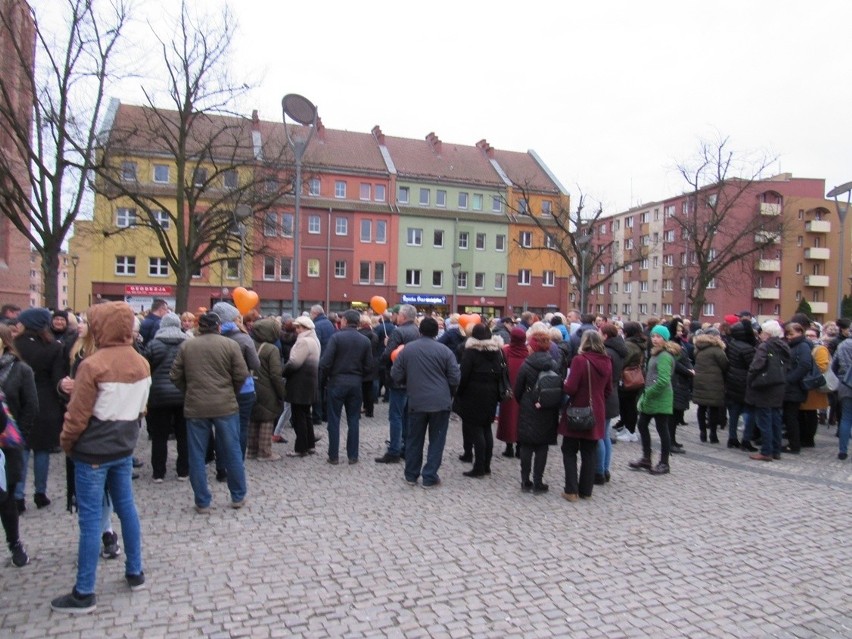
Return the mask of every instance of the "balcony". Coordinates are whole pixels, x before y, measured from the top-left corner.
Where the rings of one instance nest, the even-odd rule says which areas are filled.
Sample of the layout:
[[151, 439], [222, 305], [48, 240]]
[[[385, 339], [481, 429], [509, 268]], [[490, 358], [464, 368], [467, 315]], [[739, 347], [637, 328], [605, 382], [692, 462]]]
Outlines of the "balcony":
[[806, 275], [805, 278], [805, 285], [811, 287], [828, 287], [830, 283], [829, 276], [823, 275]]
[[807, 222], [805, 226], [806, 232], [813, 233], [831, 233], [831, 222], [824, 220], [813, 220]]
[[760, 214], [768, 216], [776, 216], [780, 215], [781, 211], [781, 203], [760, 203]]
[[805, 250], [805, 259], [814, 260], [830, 260], [830, 248], [809, 248]]
[[769, 231], [758, 231], [754, 237], [754, 243], [759, 244], [775, 243], [779, 241], [780, 237], [779, 233], [776, 230], [775, 232]]
[[754, 298], [762, 300], [780, 300], [780, 288], [755, 288], [754, 291]]
[[775, 272], [780, 271], [781, 267], [781, 259], [758, 259], [757, 269], [758, 271], [769, 272]]
[[819, 314], [826, 315], [829, 311], [828, 306], [828, 302], [816, 302], [812, 301], [808, 303], [813, 314]]

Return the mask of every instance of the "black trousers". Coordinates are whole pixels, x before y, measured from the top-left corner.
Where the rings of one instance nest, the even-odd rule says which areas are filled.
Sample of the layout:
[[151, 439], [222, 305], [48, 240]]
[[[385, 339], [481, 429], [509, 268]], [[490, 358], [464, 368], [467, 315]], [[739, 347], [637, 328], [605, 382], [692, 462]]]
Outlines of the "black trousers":
[[[584, 497], [591, 497], [593, 488], [597, 461], [597, 440], [593, 440], [570, 437], [563, 437], [563, 441], [561, 446], [565, 476], [565, 486], [564, 491], [569, 494], [578, 494]], [[578, 477], [577, 458], [579, 451], [581, 463]]]
[[365, 413], [365, 416], [369, 417], [373, 417], [374, 413], [374, 409], [375, 399], [373, 395], [373, 390], [374, 380], [366, 380], [362, 382], [362, 400]]
[[714, 438], [717, 434], [717, 428], [724, 422], [725, 416], [723, 407], [699, 405], [697, 415], [700, 432], [705, 435], [708, 428]]
[[521, 464], [521, 478], [524, 483], [529, 482], [530, 474], [532, 469], [533, 482], [536, 486], [542, 483], [543, 474], [547, 460], [549, 446], [546, 444], [537, 445], [520, 443], [518, 445]]
[[311, 404], [291, 404], [292, 412], [292, 420], [293, 426], [296, 436], [294, 447], [295, 453], [305, 453], [314, 448], [314, 433], [313, 424], [311, 416]]
[[462, 421], [463, 438], [470, 442], [474, 455], [474, 460], [473, 471], [480, 472], [490, 472], [490, 466], [493, 453], [493, 445], [492, 420], [490, 417], [483, 417], [478, 419], [470, 419]]
[[176, 472], [180, 477], [188, 477], [189, 473], [186, 423], [183, 412], [183, 406], [163, 407], [151, 407], [148, 410], [146, 418], [147, 429], [151, 439], [151, 462], [154, 479], [165, 477], [168, 452], [168, 440], [171, 433], [175, 434], [177, 449]]
[[651, 459], [651, 440], [649, 428], [650, 421], [653, 417], [661, 445], [661, 453], [660, 462], [666, 464], [669, 462], [670, 448], [671, 441], [669, 423], [672, 419], [672, 415], [660, 414], [654, 414], [640, 413], [637, 427], [639, 431], [643, 450], [643, 457]]
[[7, 484], [8, 497], [4, 502], [0, 503], [0, 517], [5, 533], [7, 543], [10, 549], [19, 541], [19, 515], [14, 494], [17, 482]]
[[618, 390], [620, 417], [620, 425], [626, 428], [630, 433], [634, 433], [636, 429], [636, 425], [638, 417], [637, 404], [638, 397], [641, 391], [632, 391]]
[[782, 419], [783, 421], [783, 427], [785, 431], [789, 449], [793, 451], [799, 451], [801, 448], [801, 444], [799, 422], [799, 402], [787, 402], [785, 401], [783, 405]]
[[813, 410], [799, 410], [800, 443], [802, 447], [815, 447], [815, 438], [818, 428], [818, 413], [816, 409]]

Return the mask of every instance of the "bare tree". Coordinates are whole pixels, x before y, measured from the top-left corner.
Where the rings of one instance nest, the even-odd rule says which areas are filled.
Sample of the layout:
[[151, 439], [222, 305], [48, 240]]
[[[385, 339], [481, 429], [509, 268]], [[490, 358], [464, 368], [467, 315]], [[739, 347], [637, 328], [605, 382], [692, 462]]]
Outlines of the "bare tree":
[[586, 210], [586, 195], [578, 188], [577, 206], [573, 210], [559, 202], [550, 215], [535, 215], [531, 213], [531, 190], [525, 185], [514, 184], [514, 188], [521, 194], [519, 207], [504, 201], [509, 218], [514, 222], [528, 222], [541, 230], [546, 240], [539, 246], [523, 247], [515, 239], [515, 247], [525, 250], [558, 255], [567, 266], [573, 277], [573, 286], [579, 297], [582, 312], [587, 312], [586, 305], [590, 291], [607, 282], [624, 269], [647, 258], [653, 247], [637, 244], [630, 250], [616, 251], [615, 241], [595, 234], [595, 229], [602, 224], [603, 208], [600, 203], [590, 212]]
[[[234, 104], [250, 87], [230, 80], [227, 64], [236, 24], [227, 9], [214, 20], [192, 16], [183, 1], [176, 32], [171, 41], [157, 36], [162, 54], [163, 74], [167, 79], [168, 109], [158, 106], [153, 91], [145, 90], [147, 106], [126, 108], [103, 136], [95, 190], [109, 201], [132, 202], [136, 217], [127, 228], [117, 228], [112, 220], [101, 220], [92, 229], [103, 236], [126, 234], [141, 241], [138, 233], [152, 233], [176, 279], [176, 309], [186, 309], [192, 276], [206, 266], [231, 259], [235, 252], [245, 249], [248, 254], [262, 252], [263, 247], [240, 237], [235, 211], [248, 206], [252, 217], [246, 221], [250, 229], [260, 222], [264, 211], [292, 188], [290, 178], [279, 182], [278, 175], [287, 146], [276, 139], [261, 149], [258, 123], [236, 114]], [[176, 169], [175, 183], [166, 188], [133, 179], [127, 173], [129, 159], [140, 156], [159, 158]]]
[[[0, 211], [29, 241], [42, 258], [45, 303], [54, 308], [59, 304], [57, 285], [60, 254], [67, 235], [81, 211], [87, 194], [86, 183], [96, 141], [97, 125], [102, 115], [105, 91], [111, 79], [113, 58], [129, 18], [126, 4], [121, 0], [98, 4], [93, 0], [65, 0], [64, 5], [63, 33], [56, 34], [35, 15], [35, 65], [31, 64], [33, 56], [32, 44], [15, 38], [15, 25], [10, 13], [0, 12], [0, 30], [13, 41], [16, 60], [10, 62], [26, 69], [21, 79], [25, 86], [10, 86], [8, 78], [0, 76], [0, 126], [16, 152], [0, 154]], [[31, 102], [25, 108], [14, 99], [22, 94], [30, 96]], [[50, 3], [50, 11], [56, 11], [56, 3]]]
[[687, 251], [687, 263], [680, 266], [680, 273], [686, 284], [686, 299], [690, 302], [691, 318], [698, 319], [704, 305], [708, 286], [712, 283], [721, 288], [741, 285], [743, 274], [752, 272], [752, 257], [767, 249], [780, 247], [789, 235], [789, 223], [778, 208], [772, 215], [762, 215], [758, 205], [758, 185], [762, 175], [777, 159], [771, 156], [740, 153], [732, 150], [729, 138], [721, 137], [714, 142], [701, 141], [695, 159], [678, 164], [677, 169], [688, 186], [685, 213], [669, 218], [680, 230], [680, 238]]

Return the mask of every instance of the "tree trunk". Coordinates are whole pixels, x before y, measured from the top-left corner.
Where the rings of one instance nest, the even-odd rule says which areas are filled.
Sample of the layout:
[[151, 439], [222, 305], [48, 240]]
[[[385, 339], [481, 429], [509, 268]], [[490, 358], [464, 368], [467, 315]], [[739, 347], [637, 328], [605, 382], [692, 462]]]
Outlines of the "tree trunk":
[[58, 283], [59, 249], [53, 245], [46, 245], [42, 253], [42, 271], [44, 303], [45, 307], [53, 309], [59, 309]]

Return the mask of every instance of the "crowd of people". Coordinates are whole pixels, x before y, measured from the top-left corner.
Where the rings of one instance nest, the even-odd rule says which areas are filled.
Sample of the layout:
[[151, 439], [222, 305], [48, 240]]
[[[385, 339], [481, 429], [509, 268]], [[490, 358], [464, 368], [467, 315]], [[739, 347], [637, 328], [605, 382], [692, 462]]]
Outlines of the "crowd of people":
[[[151, 442], [151, 480], [160, 485], [168, 474], [169, 439], [176, 441], [176, 480], [189, 482], [196, 513], [206, 515], [214, 506], [206, 467], [214, 463], [216, 480], [227, 484], [230, 508], [241, 509], [250, 497], [245, 460], [278, 461], [273, 443], [294, 440], [288, 458], [305, 459], [317, 453], [317, 428], [325, 423], [327, 464], [360, 463], [360, 416], [373, 417], [377, 402], [388, 402], [388, 447], [375, 463], [403, 465], [402, 479], [411, 486], [438, 487], [449, 423], [459, 420], [464, 443], [458, 459], [471, 465], [462, 475], [475, 481], [490, 477], [496, 437], [506, 458], [518, 458], [520, 491], [540, 496], [550, 489], [543, 480], [550, 447], [560, 442], [565, 479], [560, 496], [570, 503], [592, 497], [594, 487], [610, 481], [613, 443], [640, 442], [641, 454], [627, 467], [659, 476], [671, 473], [671, 456], [686, 453], [676, 434], [691, 404], [696, 404], [700, 441], [718, 445], [725, 430], [727, 448], [746, 451], [753, 461], [770, 462], [814, 446], [818, 424], [836, 425], [839, 460], [846, 460], [852, 427], [852, 387], [842, 383], [852, 368], [852, 343], [848, 318], [820, 326], [799, 313], [783, 323], [772, 319], [759, 324], [746, 312], [700, 326], [683, 318], [624, 323], [577, 312], [475, 320], [455, 314], [445, 318], [421, 313], [405, 303], [378, 315], [349, 309], [337, 316], [316, 305], [300, 316], [262, 317], [256, 310], [244, 315], [227, 302], [177, 316], [164, 300], [155, 300], [149, 312], [138, 318], [124, 302], [101, 303], [82, 313], [5, 305], [0, 313], [0, 389], [27, 445], [4, 447], [9, 498], [0, 505], [0, 514], [15, 567], [28, 564], [17, 521], [28, 506], [24, 490], [31, 458], [33, 503], [39, 510], [52, 504], [47, 492], [51, 452], [66, 452], [67, 506], [79, 512], [78, 575], [72, 593], [52, 600], [54, 610], [77, 613], [94, 611], [97, 557], [116, 558], [124, 548], [126, 581], [132, 590], [144, 587], [140, 534], [132, 483], [143, 463], [132, 455], [143, 423]], [[655, 461], [650, 426], [652, 421], [660, 444]], [[121, 545], [112, 525], [113, 513], [121, 520]], [[841, 381], [829, 389], [828, 376]]]

